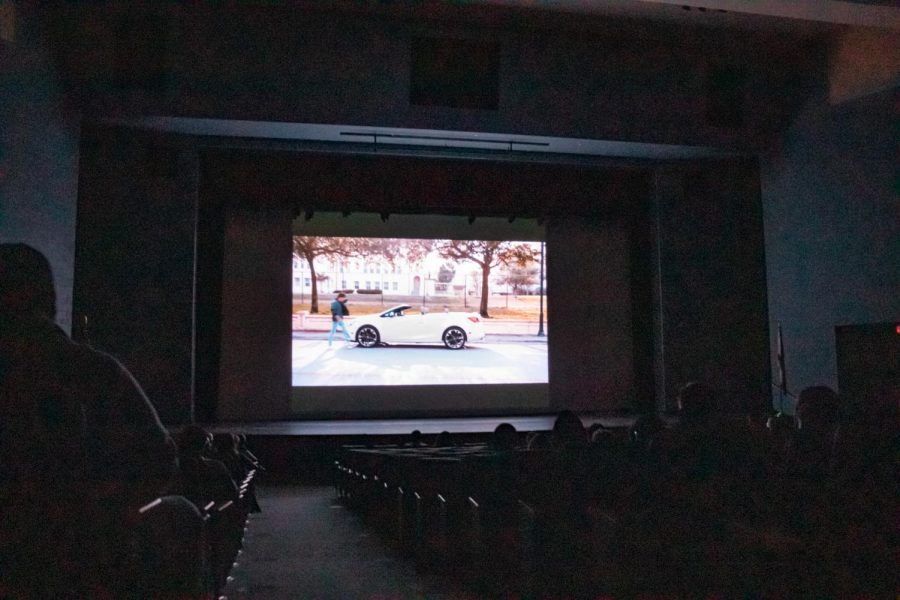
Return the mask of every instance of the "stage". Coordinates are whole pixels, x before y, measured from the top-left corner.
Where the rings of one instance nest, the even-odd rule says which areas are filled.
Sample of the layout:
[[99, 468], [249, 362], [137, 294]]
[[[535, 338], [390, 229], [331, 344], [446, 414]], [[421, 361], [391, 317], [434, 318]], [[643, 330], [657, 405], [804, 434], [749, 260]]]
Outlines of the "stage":
[[[341, 447], [348, 444], [385, 445], [405, 443], [412, 431], [419, 430], [423, 435], [423, 442], [429, 446], [439, 433], [445, 431], [451, 433], [454, 444], [488, 443], [495, 428], [501, 423], [511, 423], [522, 435], [522, 444], [526, 433], [552, 430], [556, 414], [536, 415], [476, 416], [471, 417], [313, 420], [238, 422], [210, 424], [205, 427], [213, 433], [238, 433], [247, 435], [249, 446], [267, 469], [262, 475], [264, 480], [291, 483], [327, 484], [332, 481], [334, 462], [340, 455]], [[609, 428], [629, 427], [633, 422], [635, 417], [616, 417], [596, 416], [581, 414], [585, 427], [598, 422]]]
[[[244, 422], [220, 423], [208, 428], [215, 433], [222, 432], [242, 433], [254, 437], [276, 436], [297, 437], [331, 437], [388, 436], [406, 435], [416, 430], [428, 435], [446, 431], [452, 434], [489, 434], [501, 423], [511, 423], [519, 432], [548, 431], [552, 429], [556, 414], [543, 415], [475, 417], [372, 419]], [[604, 417], [580, 415], [585, 426], [598, 422], [609, 428], [628, 427], [634, 422], [634, 417]]]

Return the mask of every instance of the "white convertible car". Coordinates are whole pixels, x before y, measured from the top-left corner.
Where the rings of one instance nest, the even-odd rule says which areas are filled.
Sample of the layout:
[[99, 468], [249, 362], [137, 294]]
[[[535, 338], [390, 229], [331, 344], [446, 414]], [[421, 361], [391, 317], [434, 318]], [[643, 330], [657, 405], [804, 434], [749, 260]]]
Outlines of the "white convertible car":
[[485, 334], [480, 315], [476, 313], [450, 312], [413, 313], [411, 305], [397, 305], [381, 313], [354, 318], [347, 323], [349, 333], [360, 346], [368, 348], [383, 344], [442, 344], [451, 349], [462, 349], [469, 341], [483, 341]]

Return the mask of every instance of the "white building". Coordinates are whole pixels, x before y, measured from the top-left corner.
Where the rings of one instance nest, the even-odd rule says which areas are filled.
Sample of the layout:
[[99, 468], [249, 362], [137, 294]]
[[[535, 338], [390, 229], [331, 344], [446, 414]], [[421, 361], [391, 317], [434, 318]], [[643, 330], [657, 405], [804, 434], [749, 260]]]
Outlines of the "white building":
[[[375, 258], [341, 258], [319, 257], [315, 259], [315, 269], [318, 280], [318, 293], [327, 295], [336, 290], [382, 290], [385, 295], [442, 297], [480, 296], [481, 280], [481, 266], [470, 261], [453, 263], [442, 258], [435, 252], [431, 252], [419, 263], [411, 263], [403, 259], [392, 261]], [[312, 287], [312, 277], [307, 260], [294, 254], [293, 261], [293, 294], [298, 295], [310, 294]], [[506, 292], [507, 285], [499, 283], [505, 273], [501, 266], [492, 270], [490, 284], [492, 292]], [[443, 265], [449, 265], [454, 270], [452, 279], [446, 283], [438, 280]]]

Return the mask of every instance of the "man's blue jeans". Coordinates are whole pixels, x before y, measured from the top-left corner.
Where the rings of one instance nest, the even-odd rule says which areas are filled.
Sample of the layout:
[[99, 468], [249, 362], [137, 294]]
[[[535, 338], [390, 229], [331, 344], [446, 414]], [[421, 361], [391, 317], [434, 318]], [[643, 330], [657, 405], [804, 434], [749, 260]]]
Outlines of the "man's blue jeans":
[[335, 332], [339, 325], [343, 334], [346, 342], [351, 342], [352, 340], [346, 328], [345, 322], [342, 319], [341, 321], [333, 320], [328, 340], [329, 345], [333, 344], [332, 343]]

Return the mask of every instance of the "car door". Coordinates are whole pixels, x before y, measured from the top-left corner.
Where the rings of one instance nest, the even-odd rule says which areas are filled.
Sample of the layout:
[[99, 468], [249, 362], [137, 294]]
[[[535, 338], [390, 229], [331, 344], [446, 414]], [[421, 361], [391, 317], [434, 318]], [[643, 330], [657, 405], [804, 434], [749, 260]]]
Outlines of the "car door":
[[380, 316], [373, 324], [379, 329], [381, 341], [388, 343], [395, 342], [399, 336], [399, 330], [402, 329], [402, 316], [398, 316], [392, 311]]
[[408, 310], [401, 316], [392, 318], [392, 336], [394, 343], [409, 343], [418, 341], [422, 327], [422, 315]]
[[439, 342], [441, 333], [440, 326], [443, 319], [443, 313], [427, 313], [425, 314], [418, 313], [410, 315], [411, 319], [405, 327], [405, 333], [407, 341], [414, 343], [430, 343]]

